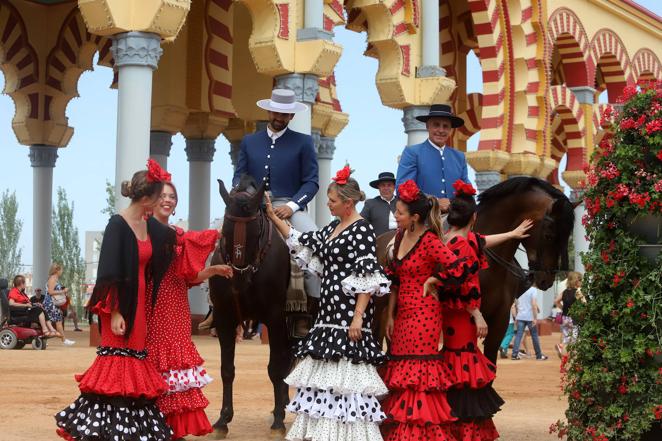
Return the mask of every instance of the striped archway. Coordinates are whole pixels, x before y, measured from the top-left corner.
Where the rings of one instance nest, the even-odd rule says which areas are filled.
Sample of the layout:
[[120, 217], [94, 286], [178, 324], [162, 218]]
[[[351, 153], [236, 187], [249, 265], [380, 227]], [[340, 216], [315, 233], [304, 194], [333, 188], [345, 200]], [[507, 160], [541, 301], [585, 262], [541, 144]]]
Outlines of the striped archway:
[[606, 89], [609, 97], [609, 102], [615, 102], [617, 98], [621, 95], [624, 88], [627, 84], [633, 84], [634, 80], [632, 74], [630, 60], [626, 49], [621, 39], [611, 29], [601, 29], [594, 36], [591, 42], [591, 54], [596, 63], [590, 73], [591, 82], [595, 85], [596, 90], [601, 91]]
[[[561, 85], [550, 86], [548, 97], [550, 108], [550, 119], [552, 126], [552, 135], [556, 140], [556, 144], [552, 141], [553, 149], [557, 150], [556, 155], [563, 150], [560, 146], [565, 144], [565, 150], [568, 160], [567, 159], [566, 171], [581, 171], [586, 161], [587, 149], [585, 145], [584, 112], [574, 94], [568, 87]], [[558, 134], [562, 128], [563, 134], [562, 136]], [[551, 156], [554, 157], [554, 151]]]
[[[51, 89], [46, 95], [46, 101], [51, 104], [46, 108], [45, 121], [52, 120], [59, 124], [67, 124], [66, 107], [71, 99], [78, 96], [78, 81], [83, 72], [93, 69], [93, 58], [95, 53], [99, 53], [98, 65], [113, 67], [113, 59], [110, 49], [112, 43], [110, 39], [89, 33], [79, 9], [75, 6], [64, 20], [57, 36], [56, 43], [47, 57], [46, 66], [46, 83]], [[113, 85], [118, 78], [114, 77]]]
[[571, 87], [580, 86], [591, 86], [590, 79], [590, 73], [594, 68], [594, 62], [590, 53], [590, 43], [585, 30], [579, 19], [572, 10], [563, 7], [555, 10], [550, 16], [548, 22], [549, 43], [551, 48], [551, 72], [555, 84], [566, 84]]
[[633, 75], [636, 82], [656, 80], [662, 80], [662, 65], [656, 54], [648, 48], [642, 48], [637, 51], [632, 58], [632, 65]]
[[18, 11], [8, 2], [0, 2], [0, 65], [0, 69], [5, 77], [5, 86], [4, 93], [10, 96], [14, 102], [16, 109], [13, 122], [17, 124], [26, 118], [38, 118], [40, 105], [39, 92], [34, 89], [39, 79], [39, 61], [36, 53], [29, 41], [26, 26]]
[[211, 111], [226, 117], [235, 117], [232, 99], [232, 72], [231, 68], [233, 48], [233, 40], [231, 29], [233, 17], [231, 12], [232, 0], [206, 0], [204, 18], [207, 37], [204, 49], [204, 63], [207, 75], [209, 79], [208, 92], [209, 107]]

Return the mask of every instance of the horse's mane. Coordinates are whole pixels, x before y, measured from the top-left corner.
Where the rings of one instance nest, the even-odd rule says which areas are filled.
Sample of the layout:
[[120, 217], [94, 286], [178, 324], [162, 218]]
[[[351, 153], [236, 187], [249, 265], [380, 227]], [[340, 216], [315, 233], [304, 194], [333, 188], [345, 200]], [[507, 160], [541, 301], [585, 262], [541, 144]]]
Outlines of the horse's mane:
[[568, 199], [563, 193], [548, 182], [534, 177], [514, 177], [493, 186], [479, 194], [478, 199], [479, 202], [478, 209], [487, 209], [505, 197], [526, 192], [536, 187], [544, 191], [555, 199]]

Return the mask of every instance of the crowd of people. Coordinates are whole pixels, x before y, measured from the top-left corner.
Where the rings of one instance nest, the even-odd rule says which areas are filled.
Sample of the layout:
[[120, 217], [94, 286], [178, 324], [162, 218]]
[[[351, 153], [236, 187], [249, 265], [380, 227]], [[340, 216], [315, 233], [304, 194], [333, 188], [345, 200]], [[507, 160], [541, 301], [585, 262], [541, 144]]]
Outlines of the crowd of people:
[[[491, 386], [497, 369], [480, 351], [477, 340], [490, 332], [480, 312], [481, 294], [477, 273], [488, 265], [484, 250], [505, 241], [525, 239], [532, 222], [525, 220], [512, 231], [485, 237], [473, 231], [477, 209], [464, 155], [447, 145], [451, 130], [464, 124], [447, 105], [432, 105], [429, 114], [417, 117], [428, 126], [429, 140], [404, 150], [396, 175], [384, 171], [371, 184], [381, 195], [367, 202], [360, 214], [356, 206], [366, 198], [348, 165], [338, 172], [326, 188], [327, 206], [335, 220], [318, 230], [305, 208], [320, 188], [313, 138], [287, 129], [295, 113], [305, 109], [290, 90], [274, 89], [271, 98], [257, 102], [270, 115], [267, 128], [243, 138], [234, 177], [235, 186], [245, 173], [266, 187], [264, 210], [285, 240], [295, 261], [308, 275], [305, 280], [306, 294], [317, 302], [314, 324], [295, 349], [297, 364], [285, 381], [297, 390], [287, 409], [297, 415], [286, 437], [290, 440], [431, 440], [493, 440], [499, 436], [491, 419], [504, 402]], [[66, 440], [168, 440], [209, 433], [212, 429], [204, 411], [208, 403], [200, 389], [210, 381], [190, 336], [191, 325], [186, 293], [188, 287], [212, 276], [233, 277], [231, 266], [205, 264], [219, 237], [218, 231], [188, 232], [167, 225], [179, 199], [170, 175], [150, 159], [147, 167], [122, 184], [122, 195], [131, 199], [130, 206], [110, 219], [103, 237], [97, 280], [89, 304], [100, 320], [101, 342], [92, 366], [77, 378], [81, 396], [55, 416], [58, 434]], [[387, 354], [371, 332], [376, 296], [389, 296], [387, 331], [391, 343]], [[396, 230], [390, 263], [384, 268], [377, 261], [376, 232]], [[62, 291], [55, 282], [48, 290], [55, 295]]]

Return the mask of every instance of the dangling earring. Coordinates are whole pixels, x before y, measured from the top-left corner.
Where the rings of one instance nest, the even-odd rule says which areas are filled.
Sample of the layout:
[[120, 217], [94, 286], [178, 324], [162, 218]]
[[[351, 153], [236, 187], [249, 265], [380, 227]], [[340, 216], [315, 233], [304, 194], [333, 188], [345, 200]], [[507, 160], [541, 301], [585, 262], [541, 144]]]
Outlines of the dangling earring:
[[171, 215], [173, 216], [177, 213], [176, 212], [174, 209]]
[[413, 233], [415, 229], [415, 224], [416, 223], [412, 222], [409, 228], [410, 232], [412, 232]]

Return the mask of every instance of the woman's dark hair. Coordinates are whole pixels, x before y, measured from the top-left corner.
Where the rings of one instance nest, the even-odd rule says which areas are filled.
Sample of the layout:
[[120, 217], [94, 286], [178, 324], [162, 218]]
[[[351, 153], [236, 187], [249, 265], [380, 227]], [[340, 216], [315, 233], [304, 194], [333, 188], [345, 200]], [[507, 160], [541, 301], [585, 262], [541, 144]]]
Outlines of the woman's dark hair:
[[427, 224], [430, 228], [438, 237], [442, 237], [441, 211], [436, 197], [419, 193], [420, 197], [413, 201], [408, 203], [401, 199], [400, 200], [407, 208], [408, 211], [411, 216], [418, 214], [420, 218], [420, 222]]
[[13, 287], [17, 287], [25, 282], [25, 277], [22, 275], [16, 275], [13, 280]]
[[468, 225], [477, 210], [477, 205], [473, 196], [464, 194], [460, 194], [454, 198], [451, 202], [447, 219], [448, 224], [455, 227], [462, 228]]
[[123, 181], [121, 184], [121, 192], [122, 196], [128, 197], [134, 202], [138, 201], [144, 197], [153, 198], [159, 197], [165, 184], [162, 182], [150, 182], [147, 178], [147, 170], [142, 170], [135, 173], [130, 181]]

